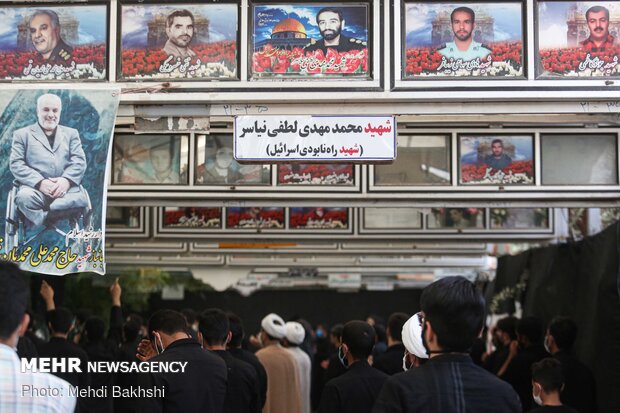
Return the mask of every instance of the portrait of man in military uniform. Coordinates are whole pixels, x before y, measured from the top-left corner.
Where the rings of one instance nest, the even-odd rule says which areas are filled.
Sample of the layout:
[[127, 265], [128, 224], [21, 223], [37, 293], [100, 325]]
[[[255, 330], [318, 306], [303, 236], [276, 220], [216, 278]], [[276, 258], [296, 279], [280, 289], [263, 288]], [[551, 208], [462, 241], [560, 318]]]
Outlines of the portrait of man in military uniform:
[[173, 12], [167, 17], [166, 24], [166, 34], [168, 38], [163, 50], [168, 56], [172, 56], [180, 58], [193, 57], [197, 55], [189, 46], [194, 38], [194, 17], [190, 10], [177, 10]]
[[581, 42], [582, 47], [586, 50], [595, 52], [599, 51], [603, 51], [614, 46], [615, 38], [609, 34], [609, 10], [602, 6], [593, 6], [588, 9], [585, 14], [587, 23], [590, 33], [589, 37]]
[[469, 61], [478, 58], [484, 58], [492, 52], [489, 47], [473, 40], [473, 36], [474, 30], [476, 26], [475, 21], [475, 13], [470, 7], [458, 7], [451, 12], [451, 23], [454, 36], [454, 40], [438, 47], [438, 52], [447, 58], [460, 59], [464, 61]]
[[341, 9], [330, 7], [320, 9], [316, 16], [316, 22], [320, 32], [322, 39], [318, 41], [314, 39], [303, 49], [306, 51], [312, 52], [317, 50], [321, 50], [327, 54], [327, 48], [332, 48], [339, 52], [344, 52], [354, 50], [359, 50], [367, 47], [367, 44], [361, 40], [348, 37], [342, 33], [345, 23]]
[[33, 45], [39, 54], [41, 60], [51, 64], [68, 64], [71, 60], [73, 52], [73, 48], [66, 43], [61, 37], [60, 33], [61, 29], [59, 18], [55, 11], [45, 10], [37, 10], [30, 16], [29, 23], [29, 27], [30, 37]]

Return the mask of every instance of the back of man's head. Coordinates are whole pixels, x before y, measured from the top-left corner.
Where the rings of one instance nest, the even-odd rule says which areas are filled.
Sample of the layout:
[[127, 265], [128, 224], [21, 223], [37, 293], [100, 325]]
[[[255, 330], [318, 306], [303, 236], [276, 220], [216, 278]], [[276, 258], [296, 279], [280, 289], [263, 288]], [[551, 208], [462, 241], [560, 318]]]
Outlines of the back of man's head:
[[196, 311], [190, 308], [186, 308], [181, 310], [181, 312], [184, 316], [186, 319], [187, 324], [191, 326], [193, 324], [197, 321], [198, 315]]
[[133, 342], [138, 336], [142, 327], [142, 317], [135, 315], [129, 317], [123, 325], [123, 331], [125, 338], [125, 342]]
[[229, 343], [229, 347], [234, 348], [239, 348], [241, 345], [245, 334], [243, 324], [241, 318], [233, 313], [231, 312], [227, 314], [229, 323], [229, 327], [231, 334], [231, 338]]
[[555, 343], [559, 349], [568, 351], [572, 348], [577, 336], [577, 325], [573, 320], [567, 317], [555, 317], [550, 323], [548, 329], [550, 334], [554, 339]]
[[163, 310], [159, 310], [154, 313], [149, 320], [148, 325], [148, 333], [150, 338], [153, 339], [152, 335], [153, 331], [163, 332], [165, 334], [172, 335], [176, 333], [187, 333], [187, 324], [184, 316], [179, 312], [173, 310], [165, 309]]
[[509, 336], [510, 340], [516, 340], [517, 337], [516, 333], [517, 325], [519, 321], [516, 317], [512, 316], [508, 316], [498, 320], [497, 325], [497, 329], [505, 333]]
[[25, 273], [19, 269], [16, 265], [8, 262], [0, 261], [0, 340], [6, 340], [13, 334], [18, 327], [28, 307], [30, 298], [29, 289], [25, 280]]
[[390, 315], [388, 319], [387, 332], [391, 338], [395, 341], [400, 342], [402, 341], [402, 330], [403, 326], [410, 317], [406, 314], [401, 312], [397, 312]]
[[562, 372], [562, 367], [560, 362], [553, 358], [546, 358], [533, 364], [531, 368], [532, 376], [532, 381], [539, 384], [541, 386], [545, 393], [560, 392], [564, 383], [564, 378]]
[[358, 320], [354, 320], [346, 323], [343, 328], [342, 335], [342, 343], [347, 345], [350, 353], [355, 359], [364, 360], [371, 354], [375, 343], [375, 332], [374, 328], [364, 321]]
[[74, 317], [70, 310], [64, 307], [58, 307], [55, 309], [50, 311], [48, 315], [48, 321], [53, 333], [63, 334], [67, 334], [73, 326], [74, 321]]
[[465, 352], [470, 349], [475, 339], [479, 334], [483, 326], [485, 306], [484, 298], [473, 283], [460, 276], [443, 278], [429, 285], [423, 290], [420, 301], [421, 309], [424, 313], [425, 321], [429, 321], [436, 335], [439, 346], [445, 351]]
[[542, 342], [543, 332], [543, 325], [542, 320], [536, 317], [531, 316], [525, 317], [518, 321], [516, 330], [519, 337], [526, 337], [530, 344], [539, 344]]
[[199, 324], [199, 331], [208, 345], [222, 345], [226, 344], [226, 341], [229, 330], [229, 322], [228, 317], [224, 311], [216, 308], [211, 308], [203, 311], [198, 318]]

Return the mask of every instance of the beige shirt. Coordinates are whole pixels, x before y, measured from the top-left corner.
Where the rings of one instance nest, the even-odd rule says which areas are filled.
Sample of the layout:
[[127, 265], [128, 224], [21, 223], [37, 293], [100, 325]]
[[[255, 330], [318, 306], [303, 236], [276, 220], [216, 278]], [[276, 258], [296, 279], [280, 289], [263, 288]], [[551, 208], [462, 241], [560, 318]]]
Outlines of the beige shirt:
[[266, 346], [255, 354], [264, 367], [267, 373], [267, 390], [266, 401], [263, 409], [263, 413], [302, 413], [302, 400], [300, 392], [300, 385], [297, 370], [296, 362], [292, 354], [278, 344]]
[[303, 413], [311, 413], [311, 358], [299, 347], [289, 347], [291, 348], [286, 348], [294, 357], [297, 364], [297, 370], [301, 388], [301, 392]]
[[183, 58], [188, 57], [192, 57], [196, 56], [196, 53], [188, 47], [186, 48], [181, 48], [172, 43], [169, 39], [164, 46], [163, 50], [167, 55], [177, 57]]

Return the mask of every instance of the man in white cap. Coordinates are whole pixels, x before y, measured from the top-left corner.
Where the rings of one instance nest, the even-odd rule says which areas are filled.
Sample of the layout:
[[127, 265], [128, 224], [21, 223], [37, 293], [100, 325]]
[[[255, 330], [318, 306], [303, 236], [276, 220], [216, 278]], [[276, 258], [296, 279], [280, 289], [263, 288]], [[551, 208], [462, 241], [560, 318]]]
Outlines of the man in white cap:
[[266, 400], [262, 413], [302, 413], [302, 401], [300, 391], [300, 386], [295, 359], [292, 354], [281, 346], [280, 342], [286, 335], [286, 326], [282, 318], [276, 314], [272, 313], [264, 317], [261, 323], [261, 329], [258, 338], [263, 348], [257, 352], [256, 356], [266, 369], [268, 379]]
[[305, 329], [299, 322], [286, 322], [286, 350], [290, 352], [293, 356], [295, 358], [300, 385], [300, 390], [302, 401], [302, 413], [310, 413], [311, 409], [310, 402], [311, 370], [311, 362], [310, 357], [298, 346], [303, 343], [305, 336]]
[[428, 360], [428, 356], [424, 347], [422, 340], [422, 329], [424, 318], [422, 313], [418, 312], [406, 321], [402, 329], [402, 339], [405, 349], [403, 360], [403, 370], [406, 371], [413, 367], [418, 367], [423, 364]]

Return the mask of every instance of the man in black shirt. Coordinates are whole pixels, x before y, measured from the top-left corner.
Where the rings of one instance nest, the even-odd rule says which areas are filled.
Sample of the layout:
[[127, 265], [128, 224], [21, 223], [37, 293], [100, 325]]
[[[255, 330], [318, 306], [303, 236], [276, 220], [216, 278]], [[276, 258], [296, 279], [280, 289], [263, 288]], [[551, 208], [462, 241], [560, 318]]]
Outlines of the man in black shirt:
[[173, 413], [205, 412], [214, 413], [222, 413], [226, 394], [227, 370], [224, 361], [213, 353], [204, 351], [198, 342], [189, 336], [185, 319], [181, 313], [171, 310], [159, 310], [153, 314], [149, 321], [149, 334], [151, 341], [143, 340], [138, 349], [139, 359], [153, 363], [186, 362], [183, 372], [151, 372], [140, 375], [140, 388], [152, 392], [155, 397], [140, 397], [140, 411], [146, 413], [158, 412]]
[[390, 377], [384, 386], [375, 404], [373, 413], [412, 412], [410, 413], [460, 412], [517, 413], [522, 412], [518, 396], [509, 385], [483, 369], [475, 365], [468, 353], [474, 340], [480, 333], [483, 327], [485, 308], [484, 298], [472, 283], [462, 277], [445, 277], [426, 287], [422, 293], [420, 304], [424, 319], [422, 330], [422, 340], [430, 357], [429, 361], [419, 367]]
[[404, 313], [393, 313], [388, 320], [387, 330], [388, 348], [383, 354], [379, 355], [373, 364], [374, 367], [389, 375], [393, 375], [403, 371], [402, 362], [405, 347], [402, 342], [402, 332], [403, 326], [410, 316]]
[[596, 413], [597, 409], [595, 381], [592, 373], [589, 368], [574, 357], [571, 353], [572, 348], [577, 336], [577, 327], [575, 322], [569, 318], [565, 317], [557, 317], [550, 322], [545, 339], [545, 346], [548, 351], [556, 359], [561, 362], [565, 385], [561, 395], [562, 403], [575, 409], [580, 413]]
[[560, 399], [560, 393], [564, 386], [564, 382], [562, 372], [562, 366], [558, 360], [551, 358], [546, 358], [541, 361], [533, 364], [531, 370], [533, 392], [532, 396], [541, 407], [529, 411], [529, 413], [577, 413], [577, 411], [567, 406], [563, 405]]
[[383, 384], [389, 376], [381, 371], [374, 369], [369, 365], [367, 360], [371, 353], [375, 342], [375, 329], [366, 322], [354, 320], [345, 324], [342, 335], [342, 344], [339, 350], [340, 359], [346, 358], [347, 370], [344, 374], [329, 381], [324, 387], [319, 408], [319, 413], [369, 413]]
[[223, 359], [227, 367], [227, 390], [224, 407], [224, 413], [260, 413], [261, 409], [259, 401], [258, 381], [256, 373], [251, 365], [232, 356], [226, 349], [226, 345], [231, 336], [227, 314], [221, 310], [213, 308], [203, 311], [198, 318], [198, 336], [204, 348], [213, 352]]
[[228, 343], [228, 352], [234, 357], [249, 364], [255, 369], [257, 376], [259, 392], [259, 403], [262, 410], [266, 400], [267, 384], [267, 374], [264, 367], [255, 355], [251, 352], [242, 348], [242, 343], [244, 336], [244, 331], [242, 321], [236, 314], [228, 313], [228, 318], [231, 337]]

